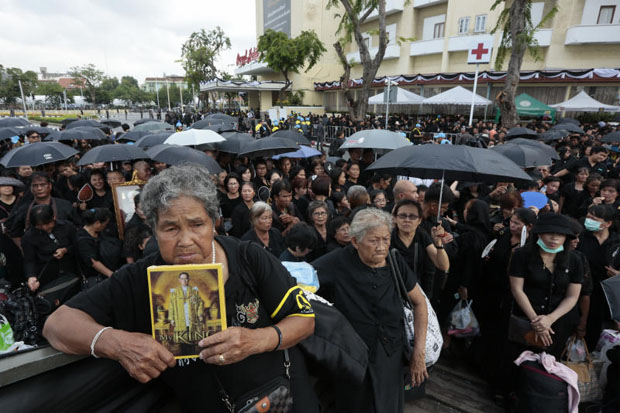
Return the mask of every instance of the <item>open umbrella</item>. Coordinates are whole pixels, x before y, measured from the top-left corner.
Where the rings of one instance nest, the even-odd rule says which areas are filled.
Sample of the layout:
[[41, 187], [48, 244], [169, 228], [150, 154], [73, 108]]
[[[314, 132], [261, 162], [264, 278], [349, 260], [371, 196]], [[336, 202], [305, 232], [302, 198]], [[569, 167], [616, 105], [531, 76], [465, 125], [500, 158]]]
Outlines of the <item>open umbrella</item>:
[[94, 127], [79, 127], [58, 132], [54, 132], [49, 135], [46, 140], [51, 141], [57, 141], [84, 140], [105, 140], [108, 138], [105, 134], [101, 129]]
[[145, 149], [159, 144], [163, 144], [170, 135], [174, 133], [173, 131], [161, 131], [146, 135], [139, 139], [136, 143], [137, 146]]
[[174, 130], [173, 126], [167, 123], [155, 120], [150, 121], [146, 122], [134, 127], [133, 130], [136, 131], [152, 131], [150, 132], [165, 130]]
[[370, 130], [363, 130], [355, 133], [346, 139], [344, 143], [340, 147], [340, 149], [345, 150], [356, 148], [367, 148], [383, 150], [392, 150], [413, 145], [410, 141], [400, 134], [392, 131], [381, 129], [372, 129]]
[[205, 119], [209, 120], [214, 119], [220, 119], [226, 122], [231, 123], [236, 123], [237, 119], [231, 116], [221, 113], [215, 113], [206, 116]]
[[86, 152], [77, 164], [79, 166], [100, 162], [107, 162], [122, 161], [140, 159], [148, 159], [149, 157], [147, 153], [142, 149], [134, 145], [118, 144], [107, 144], [92, 148]]
[[510, 139], [520, 137], [528, 137], [534, 139], [538, 136], [537, 132], [528, 128], [522, 127], [516, 127], [509, 129], [506, 135], [506, 138]]
[[79, 120], [69, 123], [66, 128], [67, 130], [80, 127], [104, 128], [106, 128], [110, 127], [104, 124], [97, 121], [88, 119], [89, 120]]
[[196, 129], [203, 129], [207, 127], [208, 126], [225, 124], [226, 122], [222, 119], [213, 118], [211, 119], [205, 119], [197, 121], [191, 125], [191, 128]]
[[578, 126], [580, 125], [580, 121], [576, 119], [572, 118], [560, 118], [557, 120], [557, 124], [566, 123], [572, 123]]
[[235, 131], [236, 129], [234, 125], [226, 123], [222, 123], [218, 124], [215, 124], [202, 127], [196, 129], [205, 130], [211, 130], [217, 133], [228, 132]]
[[310, 147], [311, 143], [302, 133], [291, 130], [279, 130], [275, 132], [270, 136], [287, 139], [299, 145], [306, 145]]
[[65, 118], [67, 119], [63, 119], [60, 123], [65, 126], [73, 122], [80, 120], [81, 119], [75, 118]]
[[300, 149], [299, 145], [288, 139], [271, 136], [265, 138], [259, 139], [249, 142], [243, 146], [243, 152], [238, 154], [239, 158], [245, 156], [254, 158], [259, 157], [267, 157], [283, 153], [291, 152]]
[[185, 146], [194, 146], [225, 141], [225, 138], [215, 132], [210, 130], [192, 129], [174, 133], [168, 137], [164, 143], [169, 144], [173, 144]]
[[6, 154], [0, 159], [0, 163], [8, 168], [23, 166], [31, 166], [33, 167], [65, 160], [79, 152], [75, 149], [59, 142], [37, 142], [13, 149]]
[[571, 133], [581, 134], [585, 133], [583, 129], [573, 123], [569, 122], [564, 122], [566, 123], [562, 123], [554, 125], [551, 129], [551, 130], [560, 129], [565, 130]]
[[322, 152], [310, 147], [303, 145], [301, 145], [299, 150], [292, 152], [285, 153], [276, 155], [271, 158], [277, 160], [285, 157], [289, 158], [302, 159], [306, 159], [314, 156], [318, 156], [322, 155]]
[[616, 322], [620, 322], [620, 276], [615, 276], [604, 280], [601, 283], [605, 296], [609, 306], [612, 319], [616, 321]]
[[540, 135], [540, 139], [541, 137], [545, 143], [548, 142], [558, 141], [569, 135], [568, 131], [567, 131], [563, 129], [553, 129], [545, 132]]
[[615, 131], [604, 135], [601, 141], [605, 143], [616, 143], [620, 142], [620, 131]]
[[510, 159], [522, 168], [527, 168], [547, 165], [551, 165], [553, 162], [550, 156], [532, 146], [513, 144], [507, 143], [509, 144], [497, 145], [490, 149], [499, 153]]
[[112, 119], [104, 119], [100, 121], [103, 124], [108, 126], [112, 128], [116, 128], [121, 126], [122, 124], [120, 121]]
[[115, 140], [120, 141], [130, 141], [135, 142], [137, 141], [144, 136], [151, 134], [149, 131], [141, 131], [131, 130], [127, 132], [126, 132], [119, 136], [120, 137]]
[[0, 127], [0, 140], [2, 140], [10, 138], [16, 136], [23, 135], [25, 134], [27, 130], [23, 128], [13, 127]]
[[152, 159], [159, 162], [164, 162], [169, 165], [177, 165], [185, 163], [190, 163], [205, 166], [211, 174], [217, 174], [223, 171], [215, 159], [201, 151], [189, 147], [176, 145], [160, 144], [146, 150], [146, 152], [149, 156]]
[[520, 138], [510, 140], [509, 144], [520, 145], [526, 145], [531, 146], [543, 152], [547, 155], [553, 160], [560, 160], [559, 156], [556, 150], [552, 147], [541, 142], [536, 140]]
[[252, 136], [246, 133], [234, 132], [225, 132], [221, 135], [227, 140], [216, 145], [220, 152], [225, 152], [235, 154], [242, 152], [244, 145], [255, 140]]
[[157, 122], [161, 123], [161, 121], [154, 119], [146, 118], [148, 119], [140, 119], [133, 122], [134, 127], [136, 126], [150, 122]]
[[15, 117], [9, 117], [5, 118], [0, 118], [0, 127], [23, 127], [32, 126], [28, 120], [23, 118]]
[[46, 127], [37, 126], [33, 126], [33, 127], [24, 128], [24, 130], [28, 131], [31, 130], [36, 132], [40, 134], [41, 135], [47, 135], [55, 131], [53, 129]]

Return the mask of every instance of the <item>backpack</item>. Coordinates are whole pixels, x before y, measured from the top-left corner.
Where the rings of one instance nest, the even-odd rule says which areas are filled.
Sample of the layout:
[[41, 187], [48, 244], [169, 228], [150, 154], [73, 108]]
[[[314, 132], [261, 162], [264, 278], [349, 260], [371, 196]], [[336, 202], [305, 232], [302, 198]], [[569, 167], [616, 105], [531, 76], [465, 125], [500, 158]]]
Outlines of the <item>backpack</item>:
[[8, 298], [0, 302], [0, 313], [6, 317], [13, 331], [14, 341], [22, 341], [26, 344], [35, 345], [44, 341], [42, 337], [42, 330], [46, 317], [51, 311], [51, 307], [50, 303], [41, 297], [34, 296], [29, 292], [27, 287], [21, 287], [8, 294]]

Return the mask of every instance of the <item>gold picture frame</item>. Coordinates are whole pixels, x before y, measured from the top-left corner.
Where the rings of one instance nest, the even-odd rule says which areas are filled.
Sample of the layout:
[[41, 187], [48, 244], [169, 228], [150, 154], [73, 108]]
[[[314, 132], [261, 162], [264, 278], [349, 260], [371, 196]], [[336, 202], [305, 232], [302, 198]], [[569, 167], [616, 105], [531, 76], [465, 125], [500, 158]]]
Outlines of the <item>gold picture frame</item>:
[[134, 196], [141, 190], [142, 185], [130, 182], [114, 185], [112, 189], [116, 221], [117, 223], [119, 239], [124, 240], [124, 229], [126, 224], [132, 217], [135, 212]]

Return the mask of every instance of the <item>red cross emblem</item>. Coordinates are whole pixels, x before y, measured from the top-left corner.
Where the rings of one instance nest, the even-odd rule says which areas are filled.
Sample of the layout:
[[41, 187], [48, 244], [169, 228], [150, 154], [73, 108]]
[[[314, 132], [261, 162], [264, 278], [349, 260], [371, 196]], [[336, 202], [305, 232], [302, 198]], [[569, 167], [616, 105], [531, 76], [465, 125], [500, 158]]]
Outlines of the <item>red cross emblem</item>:
[[485, 56], [489, 51], [489, 49], [485, 49], [483, 43], [478, 43], [477, 48], [471, 50], [472, 55], [474, 55], [476, 56], [476, 60], [480, 60], [484, 54]]

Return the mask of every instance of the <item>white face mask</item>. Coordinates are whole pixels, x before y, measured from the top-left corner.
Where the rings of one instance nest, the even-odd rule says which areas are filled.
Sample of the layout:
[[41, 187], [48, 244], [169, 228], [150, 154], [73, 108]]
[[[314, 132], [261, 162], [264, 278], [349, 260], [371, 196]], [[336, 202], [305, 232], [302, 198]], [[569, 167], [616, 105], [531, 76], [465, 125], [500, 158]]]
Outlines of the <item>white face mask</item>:
[[584, 224], [585, 228], [589, 231], [595, 232], [600, 230], [601, 228], [601, 222], [595, 220], [590, 218], [586, 218], [584, 222]]

